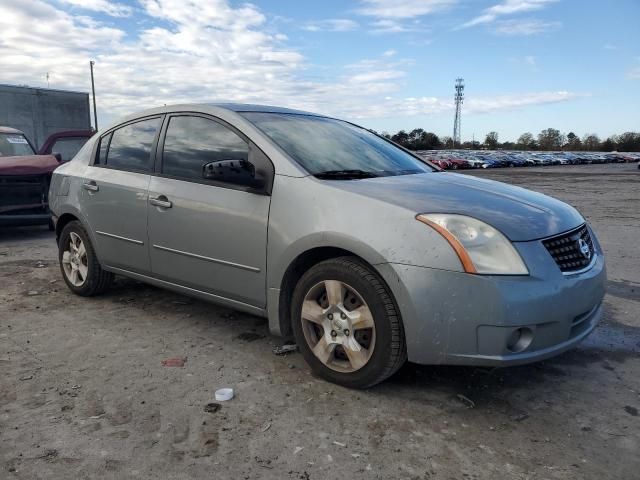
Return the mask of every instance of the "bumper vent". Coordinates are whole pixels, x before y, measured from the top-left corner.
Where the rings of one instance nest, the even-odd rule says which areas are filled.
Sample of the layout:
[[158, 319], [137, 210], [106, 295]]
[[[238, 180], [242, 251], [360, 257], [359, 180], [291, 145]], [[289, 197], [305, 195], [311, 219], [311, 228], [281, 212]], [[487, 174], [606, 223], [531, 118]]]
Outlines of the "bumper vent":
[[572, 273], [587, 268], [595, 257], [595, 252], [593, 244], [588, 228], [585, 224], [569, 232], [547, 239], [542, 242], [545, 247], [549, 252], [560, 269], [564, 273]]

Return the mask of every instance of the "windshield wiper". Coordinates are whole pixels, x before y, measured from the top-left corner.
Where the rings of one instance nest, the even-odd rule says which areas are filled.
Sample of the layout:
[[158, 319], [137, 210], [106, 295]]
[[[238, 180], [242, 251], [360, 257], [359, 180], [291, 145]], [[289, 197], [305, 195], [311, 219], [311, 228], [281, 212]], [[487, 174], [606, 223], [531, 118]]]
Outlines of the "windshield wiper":
[[322, 172], [315, 173], [314, 176], [321, 179], [353, 179], [374, 178], [380, 176], [374, 172], [367, 171], [356, 169], [348, 169], [346, 170], [330, 170]]

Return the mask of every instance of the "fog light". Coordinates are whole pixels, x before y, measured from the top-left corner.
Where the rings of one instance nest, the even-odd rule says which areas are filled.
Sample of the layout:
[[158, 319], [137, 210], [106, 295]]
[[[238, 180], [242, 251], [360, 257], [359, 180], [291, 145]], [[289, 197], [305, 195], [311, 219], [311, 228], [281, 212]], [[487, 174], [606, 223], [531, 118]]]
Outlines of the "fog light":
[[533, 338], [533, 332], [530, 328], [522, 327], [514, 330], [508, 337], [506, 346], [509, 351], [515, 353], [521, 352], [530, 346]]

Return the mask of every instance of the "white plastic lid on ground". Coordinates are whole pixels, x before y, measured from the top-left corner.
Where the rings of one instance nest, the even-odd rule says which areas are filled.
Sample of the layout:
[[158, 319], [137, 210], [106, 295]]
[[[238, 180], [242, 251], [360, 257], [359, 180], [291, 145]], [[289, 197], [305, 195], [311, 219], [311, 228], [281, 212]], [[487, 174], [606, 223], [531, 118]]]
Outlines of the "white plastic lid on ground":
[[231, 388], [223, 388], [216, 391], [215, 392], [215, 399], [218, 401], [226, 401], [231, 400], [234, 396], [234, 390]]

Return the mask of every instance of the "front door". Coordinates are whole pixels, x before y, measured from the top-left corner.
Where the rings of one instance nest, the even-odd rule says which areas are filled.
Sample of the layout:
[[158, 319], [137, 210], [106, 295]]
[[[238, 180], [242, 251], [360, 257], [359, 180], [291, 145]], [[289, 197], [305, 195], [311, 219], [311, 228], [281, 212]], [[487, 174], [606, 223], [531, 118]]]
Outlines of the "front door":
[[141, 273], [150, 273], [147, 234], [147, 200], [152, 162], [152, 147], [161, 123], [161, 116], [133, 122], [108, 133], [101, 138], [99, 153], [94, 164], [87, 167], [83, 181], [81, 205], [95, 238], [97, 255], [102, 264]]
[[189, 115], [175, 115], [169, 118], [164, 141], [159, 144], [157, 173], [150, 180], [148, 219], [151, 265], [154, 276], [161, 279], [261, 308], [266, 305], [266, 253], [267, 231], [270, 196], [205, 178], [203, 166], [221, 160], [253, 160], [251, 143], [226, 125], [209, 117]]

